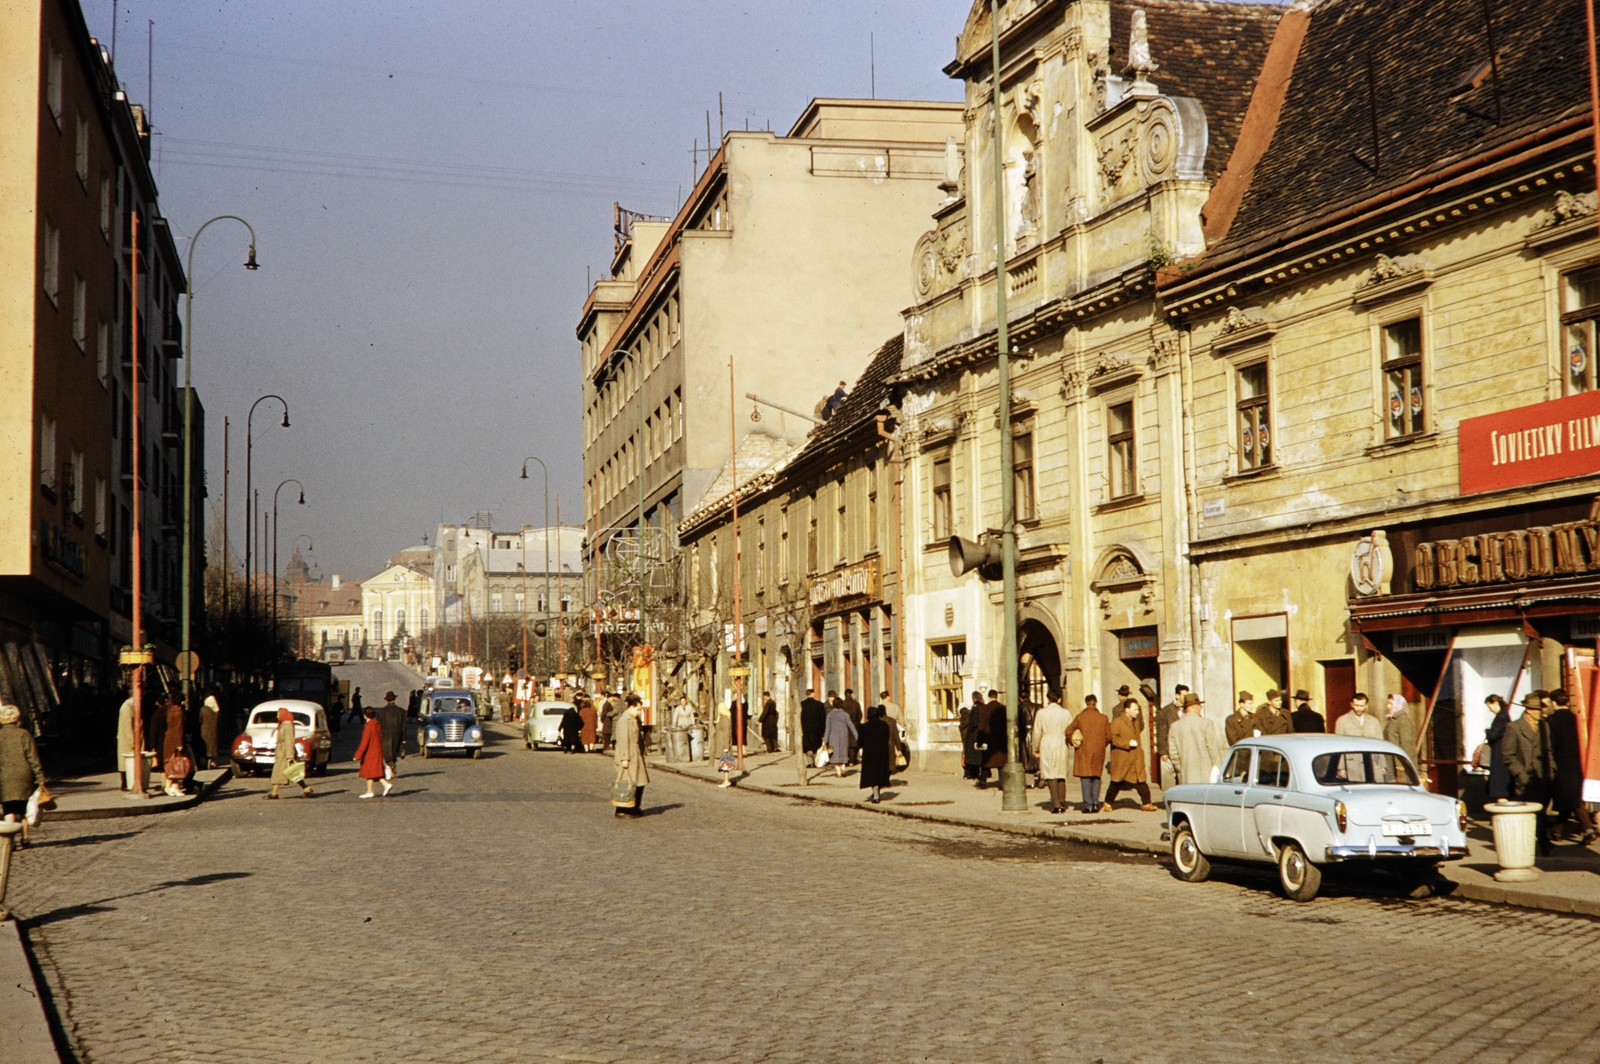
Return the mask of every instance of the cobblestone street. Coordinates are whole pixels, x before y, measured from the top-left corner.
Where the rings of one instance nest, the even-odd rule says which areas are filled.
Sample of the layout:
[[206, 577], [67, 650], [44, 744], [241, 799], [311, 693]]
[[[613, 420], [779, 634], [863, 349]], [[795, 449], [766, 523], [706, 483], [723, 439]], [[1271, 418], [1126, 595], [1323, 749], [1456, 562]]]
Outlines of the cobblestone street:
[[705, 1061], [1238, 1061], [1369, 1060], [1594, 1061], [1600, 1054], [1600, 1011], [1593, 1007], [1600, 925], [1584, 919], [1443, 900], [1416, 902], [1338, 887], [1304, 907], [1280, 899], [1270, 876], [1238, 873], [1198, 886], [1179, 883], [1154, 859], [785, 801], [656, 774], [640, 821], [616, 821], [606, 801], [608, 759], [527, 750], [497, 724], [498, 740], [480, 761], [407, 758], [393, 798], [363, 802], [349, 761], [335, 765], [313, 799], [263, 804], [264, 781], [234, 781], [198, 809], [156, 817], [51, 825], [36, 847], [18, 855], [14, 893], [65, 1033], [83, 1061]]

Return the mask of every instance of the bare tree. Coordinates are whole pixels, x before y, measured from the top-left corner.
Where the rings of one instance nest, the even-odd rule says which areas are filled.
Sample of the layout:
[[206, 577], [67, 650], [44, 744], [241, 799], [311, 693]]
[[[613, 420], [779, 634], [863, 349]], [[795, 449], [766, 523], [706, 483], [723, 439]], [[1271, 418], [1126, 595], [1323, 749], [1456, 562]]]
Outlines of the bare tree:
[[790, 721], [789, 732], [794, 749], [798, 785], [805, 786], [810, 780], [804, 752], [800, 719], [801, 694], [805, 689], [806, 672], [810, 664], [807, 639], [811, 618], [808, 583], [802, 579], [790, 579], [768, 589], [764, 598], [770, 633], [775, 630], [787, 643], [789, 651], [789, 687], [786, 711]]

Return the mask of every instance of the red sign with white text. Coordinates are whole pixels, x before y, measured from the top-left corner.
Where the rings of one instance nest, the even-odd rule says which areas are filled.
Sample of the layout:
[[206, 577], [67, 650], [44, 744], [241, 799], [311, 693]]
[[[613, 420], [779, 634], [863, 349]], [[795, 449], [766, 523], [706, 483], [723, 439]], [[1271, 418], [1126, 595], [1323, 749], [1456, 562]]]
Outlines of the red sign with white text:
[[1600, 473], [1600, 391], [1589, 392], [1461, 421], [1459, 429], [1459, 490], [1463, 495]]

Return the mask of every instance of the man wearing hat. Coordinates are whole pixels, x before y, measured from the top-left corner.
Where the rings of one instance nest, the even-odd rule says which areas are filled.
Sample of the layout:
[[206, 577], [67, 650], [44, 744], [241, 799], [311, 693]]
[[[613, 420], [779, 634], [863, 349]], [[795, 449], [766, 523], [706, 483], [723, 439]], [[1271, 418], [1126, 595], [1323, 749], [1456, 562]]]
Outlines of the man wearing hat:
[[1155, 716], [1155, 735], [1156, 751], [1161, 772], [1161, 784], [1164, 789], [1170, 785], [1167, 780], [1169, 772], [1176, 772], [1170, 761], [1170, 728], [1183, 715], [1184, 695], [1191, 690], [1187, 685], [1179, 684], [1174, 688], [1174, 696], [1172, 701], [1160, 707]]
[[385, 765], [385, 780], [393, 780], [397, 775], [397, 761], [405, 756], [405, 712], [397, 703], [395, 694], [392, 690], [385, 693], [383, 705], [377, 711], [377, 719], [381, 730], [383, 758]]
[[1325, 733], [1326, 727], [1324, 719], [1310, 704], [1311, 695], [1305, 689], [1297, 689], [1293, 696], [1295, 708], [1291, 715], [1291, 722], [1296, 733]]
[[1209, 782], [1213, 768], [1220, 768], [1229, 750], [1224, 735], [1217, 722], [1204, 717], [1202, 699], [1192, 691], [1182, 694], [1183, 715], [1173, 724], [1169, 733], [1169, 757], [1180, 784]]
[[1264, 702], [1254, 715], [1252, 727], [1256, 734], [1265, 735], [1285, 734], [1292, 731], [1292, 722], [1281, 706], [1282, 693], [1276, 689], [1268, 689]]
[[1541, 854], [1548, 854], [1550, 849], [1549, 828], [1545, 807], [1549, 799], [1553, 769], [1548, 727], [1544, 720], [1547, 692], [1536, 690], [1528, 694], [1520, 704], [1525, 708], [1522, 716], [1508, 724], [1501, 742], [1501, 751], [1512, 780], [1512, 793], [1516, 800], [1536, 803], [1539, 807], [1537, 822], [1538, 847]]
[[1238, 695], [1238, 702], [1234, 711], [1225, 719], [1225, 734], [1228, 744], [1232, 746], [1244, 738], [1252, 736], [1255, 726], [1255, 711], [1253, 695], [1247, 690], [1239, 690]]

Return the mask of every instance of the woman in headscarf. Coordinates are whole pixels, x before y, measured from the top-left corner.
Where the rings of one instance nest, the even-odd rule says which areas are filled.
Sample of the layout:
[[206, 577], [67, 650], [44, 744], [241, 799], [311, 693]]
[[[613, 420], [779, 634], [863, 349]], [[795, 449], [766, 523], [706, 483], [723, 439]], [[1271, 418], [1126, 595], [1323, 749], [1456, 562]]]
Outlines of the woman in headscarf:
[[25, 844], [30, 833], [25, 818], [29, 799], [45, 779], [32, 735], [20, 725], [21, 709], [14, 705], [0, 705], [0, 813], [6, 821], [24, 823], [22, 840]]
[[835, 704], [826, 717], [823, 745], [829, 749], [829, 762], [833, 767], [838, 778], [844, 775], [843, 768], [848, 762], [851, 743], [859, 740], [858, 728], [841, 704]]
[[882, 787], [889, 786], [892, 760], [891, 731], [886, 719], [886, 709], [880, 704], [871, 707], [868, 711], [866, 720], [858, 729], [860, 757], [860, 788], [870, 788], [871, 793], [867, 801], [873, 804], [880, 803]]
[[366, 780], [367, 790], [357, 798], [365, 799], [374, 797], [374, 783], [381, 781], [384, 789], [383, 793], [386, 797], [392, 788], [392, 783], [384, 777], [385, 771], [382, 730], [376, 718], [376, 709], [368, 707], [362, 710], [365, 720], [361, 738], [353, 757], [360, 765], [358, 773], [359, 778]]
[[627, 778], [635, 785], [632, 804], [620, 805], [613, 802], [616, 818], [638, 817], [642, 811], [642, 796], [649, 779], [641, 741], [641, 698], [637, 693], [627, 695], [626, 709], [616, 718], [615, 747], [614, 757], [618, 773], [618, 779]]
[[168, 696], [165, 706], [165, 726], [163, 732], [161, 764], [165, 778], [164, 790], [169, 796], [182, 797], [185, 793], [185, 781], [193, 768], [192, 757], [180, 763], [177, 759], [186, 752], [184, 709], [177, 698]]
[[[287, 773], [290, 765], [300, 760], [295, 747], [295, 724], [292, 712], [281, 706], [278, 711], [274, 766], [271, 781], [271, 791], [264, 797], [277, 800], [281, 787], [291, 781]], [[303, 771], [295, 781], [301, 789], [301, 797], [308, 798], [312, 796], [312, 788], [307, 784]]]

